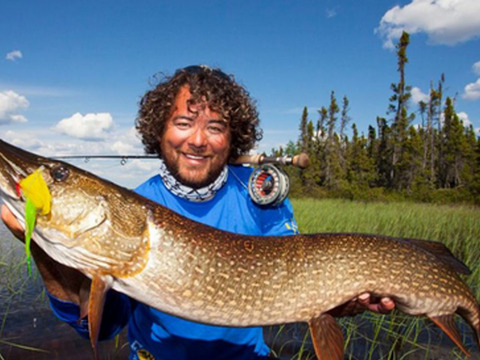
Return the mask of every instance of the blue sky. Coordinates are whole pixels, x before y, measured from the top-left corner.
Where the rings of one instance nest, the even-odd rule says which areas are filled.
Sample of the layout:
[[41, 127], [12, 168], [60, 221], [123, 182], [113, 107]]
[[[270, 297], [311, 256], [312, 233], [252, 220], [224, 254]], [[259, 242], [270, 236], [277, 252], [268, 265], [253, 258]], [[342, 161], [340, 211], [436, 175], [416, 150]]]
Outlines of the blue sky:
[[[129, 1], [66, 1], [3, 0], [0, 6], [0, 138], [44, 155], [99, 154], [142, 154], [141, 145], [133, 129], [139, 99], [150, 86], [153, 75], [159, 72], [170, 74], [177, 68], [195, 64], [218, 66], [244, 84], [258, 104], [264, 136], [258, 151], [267, 151], [298, 138], [298, 126], [302, 108], [308, 106], [311, 120], [318, 120], [318, 108], [328, 106], [331, 90], [340, 101], [346, 95], [350, 101], [350, 116], [361, 132], [365, 132], [378, 116], [385, 116], [391, 94], [390, 84], [398, 81], [396, 57], [393, 47], [403, 29], [411, 33], [406, 72], [406, 82], [414, 88], [414, 100], [420, 99], [428, 93], [431, 81], [435, 84], [445, 74], [445, 96], [456, 97], [456, 109], [467, 124], [480, 129], [480, 0], [411, 0], [401, 1], [379, 0], [304, 0], [292, 1], [274, 0], [154, 1], [147, 0]], [[130, 161], [122, 168], [119, 162], [91, 161], [87, 164], [79, 160], [77, 164], [126, 186], [134, 186], [156, 171], [155, 161]], [[417, 104], [412, 101], [410, 111], [417, 111]]]

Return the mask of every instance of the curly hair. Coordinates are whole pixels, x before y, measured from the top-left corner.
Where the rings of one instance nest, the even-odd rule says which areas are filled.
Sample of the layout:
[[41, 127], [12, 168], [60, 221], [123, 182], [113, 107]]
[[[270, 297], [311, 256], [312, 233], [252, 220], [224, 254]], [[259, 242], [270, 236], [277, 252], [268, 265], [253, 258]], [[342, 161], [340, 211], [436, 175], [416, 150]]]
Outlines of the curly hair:
[[246, 89], [238, 84], [232, 75], [227, 75], [219, 69], [203, 66], [190, 66], [176, 71], [172, 77], [165, 76], [152, 90], [146, 92], [140, 102], [140, 106], [135, 125], [140, 135], [146, 152], [150, 154], [157, 154], [161, 157], [160, 139], [164, 134], [167, 122], [173, 110], [175, 99], [181, 87], [187, 85], [192, 95], [190, 102], [194, 104], [205, 102], [210, 109], [218, 113], [228, 122], [231, 133], [231, 142], [229, 158], [231, 160], [251, 150], [262, 137], [262, 133], [259, 127], [259, 119], [255, 104]]

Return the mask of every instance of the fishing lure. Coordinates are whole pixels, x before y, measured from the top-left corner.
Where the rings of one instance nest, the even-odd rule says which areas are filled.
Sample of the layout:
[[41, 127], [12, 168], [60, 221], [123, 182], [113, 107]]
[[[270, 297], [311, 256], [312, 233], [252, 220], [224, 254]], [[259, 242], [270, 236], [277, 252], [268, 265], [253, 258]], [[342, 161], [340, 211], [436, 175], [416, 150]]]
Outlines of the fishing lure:
[[51, 200], [51, 195], [47, 185], [41, 173], [43, 169], [39, 168], [27, 177], [19, 181], [18, 186], [22, 193], [25, 199], [25, 249], [29, 274], [31, 276], [31, 258], [30, 247], [31, 239], [35, 225], [37, 214], [46, 215], [50, 212]]

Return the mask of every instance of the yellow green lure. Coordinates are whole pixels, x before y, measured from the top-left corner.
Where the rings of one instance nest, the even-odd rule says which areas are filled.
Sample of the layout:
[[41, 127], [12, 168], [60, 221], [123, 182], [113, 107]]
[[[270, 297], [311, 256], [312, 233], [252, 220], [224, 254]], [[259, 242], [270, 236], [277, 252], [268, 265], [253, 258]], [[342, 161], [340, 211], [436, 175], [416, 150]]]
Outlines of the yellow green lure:
[[40, 168], [25, 178], [19, 181], [18, 185], [25, 199], [25, 249], [26, 253], [28, 270], [31, 276], [31, 266], [30, 243], [36, 221], [37, 214], [46, 215], [50, 212], [51, 200], [51, 195], [46, 183], [41, 174], [43, 168]]

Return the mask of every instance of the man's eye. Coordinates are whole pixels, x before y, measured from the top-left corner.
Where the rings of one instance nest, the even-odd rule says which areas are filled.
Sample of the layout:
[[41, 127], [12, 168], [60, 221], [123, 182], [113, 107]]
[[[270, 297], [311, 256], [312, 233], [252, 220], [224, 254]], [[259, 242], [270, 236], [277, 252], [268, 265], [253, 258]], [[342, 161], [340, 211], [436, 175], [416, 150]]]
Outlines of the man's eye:
[[215, 126], [211, 126], [209, 127], [208, 128], [209, 132], [216, 134], [219, 134], [224, 132], [224, 129], [221, 127]]
[[211, 124], [207, 127], [209, 132], [216, 134], [221, 134], [225, 132], [227, 127], [222, 123], [214, 123], [212, 124]]
[[177, 122], [176, 121], [175, 126], [182, 129], [186, 129], [190, 127], [190, 123], [186, 122]]

